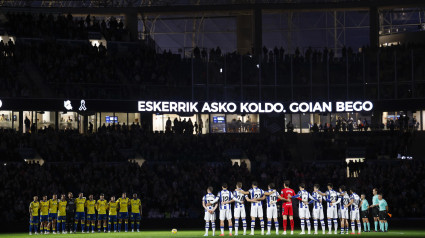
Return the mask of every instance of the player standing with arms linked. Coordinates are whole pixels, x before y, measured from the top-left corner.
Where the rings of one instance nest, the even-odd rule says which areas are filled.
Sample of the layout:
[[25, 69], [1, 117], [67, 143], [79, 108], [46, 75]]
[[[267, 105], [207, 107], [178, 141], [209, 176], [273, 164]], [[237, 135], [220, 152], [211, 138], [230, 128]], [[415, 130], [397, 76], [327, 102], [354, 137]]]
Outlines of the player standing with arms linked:
[[53, 194], [52, 199], [49, 200], [49, 219], [48, 230], [51, 229], [54, 235], [55, 233], [56, 235], [56, 227], [58, 215], [57, 213], [58, 211], [58, 202], [57, 195], [55, 194]]
[[96, 209], [98, 213], [98, 225], [97, 223], [98, 232], [100, 232], [102, 223], [103, 221], [103, 226], [104, 232], [106, 232], [107, 226], [107, 217], [106, 212], [108, 205], [107, 201], [104, 198], [104, 193], [100, 194], [100, 198], [96, 203]]
[[29, 235], [32, 235], [32, 230], [34, 230], [34, 232], [37, 236], [38, 232], [39, 216], [39, 212], [40, 204], [38, 200], [38, 196], [34, 196], [33, 200], [30, 204], [29, 206], [30, 222], [29, 231]]
[[277, 216], [277, 205], [276, 205], [279, 194], [275, 189], [275, 184], [271, 182], [268, 186], [268, 191], [265, 192], [267, 205], [267, 220], [268, 218], [267, 225], [268, 230], [266, 234], [266, 235], [270, 235], [271, 233], [272, 220], [274, 220], [275, 227], [277, 236], [279, 233], [279, 226]]
[[264, 235], [264, 226], [263, 211], [262, 202], [265, 198], [264, 192], [262, 189], [258, 188], [258, 183], [255, 181], [252, 182], [252, 187], [249, 191], [241, 193], [251, 196], [246, 198], [247, 202], [251, 202], [251, 231], [250, 235], [254, 235], [255, 222], [256, 218], [259, 218], [260, 220], [261, 231], [261, 235]]
[[361, 232], [361, 227], [359, 210], [360, 198], [352, 189], [349, 189], [350, 195], [350, 203], [346, 205], [346, 208], [350, 208], [350, 212], [351, 222], [352, 233], [350, 234], [356, 234], [355, 231], [355, 223], [357, 220], [358, 233], [360, 236]]
[[340, 214], [341, 222], [341, 234], [349, 234], [348, 230], [349, 210], [348, 205], [350, 202], [350, 197], [348, 194], [344, 185], [341, 185], [339, 189], [339, 195], [341, 199], [340, 209], [341, 215]]
[[215, 218], [216, 220], [215, 214], [215, 210], [216, 210], [218, 206], [217, 202], [214, 206], [213, 203], [216, 199], [215, 195], [213, 193], [212, 195], [213, 189], [213, 187], [208, 187], [207, 189], [207, 193], [202, 199], [202, 205], [205, 210], [204, 221], [205, 219], [205, 232], [204, 236], [208, 236], [209, 224], [210, 220], [211, 221], [212, 233], [213, 237], [215, 234]]
[[229, 234], [231, 237], [232, 233], [232, 218], [231, 205], [226, 202], [233, 200], [233, 193], [228, 190], [227, 189], [227, 183], [223, 183], [222, 186], [222, 191], [219, 192], [213, 203], [219, 202], [220, 211], [219, 215], [220, 223], [220, 228], [221, 232], [220, 236], [224, 236], [224, 221], [227, 220], [228, 222], [229, 230]]
[[322, 195], [319, 194], [319, 192], [322, 193], [319, 189], [320, 188], [319, 184], [315, 184], [314, 186], [314, 190], [312, 194], [313, 198], [317, 201], [314, 201], [313, 208], [313, 214], [314, 226], [315, 230], [314, 234], [318, 234], [318, 220], [320, 220], [322, 230], [322, 234], [325, 234], [326, 229], [324, 219], [324, 215], [322, 203]]
[[69, 191], [68, 196], [66, 210], [66, 217], [67, 231], [68, 229], [70, 233], [73, 233], [74, 222], [75, 216], [76, 207], [75, 200], [73, 197], [73, 193]]
[[378, 193], [378, 189], [376, 188], [373, 189], [372, 206], [370, 206], [372, 209], [372, 215], [374, 219], [375, 232], [378, 232], [379, 213], [379, 204]]
[[137, 223], [137, 232], [141, 231], [140, 230], [140, 224], [142, 213], [142, 209], [141, 200], [137, 198], [137, 194], [135, 193], [134, 192], [133, 197], [130, 202], [131, 208], [131, 228], [133, 233], [134, 231], [134, 223]]
[[62, 234], [66, 234], [66, 215], [67, 203], [66, 199], [65, 194], [62, 194], [61, 196], [61, 200], [59, 200], [58, 205], [58, 214], [57, 225], [57, 229], [58, 235], [61, 227], [62, 227]]
[[[306, 184], [302, 183], [298, 186], [300, 190], [297, 195], [291, 197], [294, 198], [299, 198], [300, 202], [299, 203], [299, 215], [301, 222], [301, 228], [302, 232], [299, 234], [305, 234], [305, 223], [306, 223], [308, 230], [308, 234], [311, 234], [311, 228], [310, 217], [309, 204], [313, 202], [315, 200], [308, 191], [305, 190], [305, 185]], [[311, 200], [309, 203], [309, 199]]]
[[119, 208], [118, 221], [118, 232], [122, 231], [121, 230], [121, 226], [123, 219], [125, 223], [125, 232], [128, 232], [128, 212], [129, 200], [126, 196], [126, 193], [122, 193], [122, 197], [118, 199]]
[[334, 190], [333, 189], [333, 185], [332, 183], [328, 183], [327, 188], [329, 189], [325, 192], [327, 193], [317, 192], [324, 197], [328, 204], [327, 209], [327, 215], [328, 227], [329, 231], [328, 234], [332, 234], [332, 220], [334, 224], [334, 230], [335, 228], [334, 234], [337, 234], [338, 224], [337, 203], [338, 205], [341, 201], [340, 196], [339, 198], [339, 193]]
[[385, 199], [383, 199], [382, 194], [383, 193], [379, 193], [378, 196], [379, 202], [378, 207], [379, 205], [379, 213], [380, 227], [380, 231], [383, 232], [387, 232], [388, 230], [388, 223], [386, 218], [388, 211], [388, 205]]
[[108, 204], [109, 215], [108, 220], [108, 233], [112, 232], [111, 231], [111, 226], [113, 222], [114, 232], [117, 232], [117, 215], [118, 203], [119, 202], [115, 201], [115, 196], [113, 196], [110, 198], [110, 202]]
[[87, 198], [83, 197], [83, 193], [79, 193], [79, 197], [75, 199], [76, 208], [75, 219], [74, 227], [74, 231], [77, 232], [78, 222], [81, 221], [81, 229], [82, 233], [85, 233], [84, 229], [85, 227], [85, 205], [86, 199]]
[[86, 201], [85, 206], [87, 210], [87, 224], [86, 224], [88, 234], [90, 231], [90, 225], [93, 234], [95, 232], [96, 214], [96, 202], [93, 198], [93, 195], [89, 195], [89, 200]]
[[293, 201], [289, 198], [296, 195], [294, 190], [290, 188], [289, 189], [290, 182], [289, 180], [285, 180], [283, 185], [284, 189], [281, 190], [281, 194], [278, 198], [283, 201], [282, 208], [283, 226], [284, 232], [283, 230], [283, 235], [286, 235], [287, 221], [287, 217], [289, 216], [290, 223], [291, 229], [291, 235], [293, 234], [294, 228], [293, 213], [292, 202]]
[[361, 194], [361, 200], [360, 204], [361, 210], [361, 215], [360, 213], [363, 222], [364, 232], [370, 232], [370, 225], [368, 217], [369, 217], [369, 204], [366, 198], [365, 194]]
[[41, 201], [40, 202], [40, 220], [41, 224], [40, 229], [41, 229], [40, 233], [42, 234], [44, 230], [44, 234], [48, 234], [48, 226], [47, 228], [48, 223], [49, 207], [49, 201], [47, 200], [47, 196], [43, 196], [43, 200]]
[[243, 226], [243, 234], [246, 235], [246, 213], [244, 203], [244, 201], [247, 196], [248, 195], [244, 195], [242, 188], [242, 184], [241, 182], [237, 182], [235, 191], [233, 193], [233, 199], [227, 202], [223, 202], [223, 204], [227, 204], [230, 203], [235, 202], [234, 208], [235, 226], [235, 236], [239, 235], [238, 234], [239, 222], [239, 218], [241, 217], [242, 218]]

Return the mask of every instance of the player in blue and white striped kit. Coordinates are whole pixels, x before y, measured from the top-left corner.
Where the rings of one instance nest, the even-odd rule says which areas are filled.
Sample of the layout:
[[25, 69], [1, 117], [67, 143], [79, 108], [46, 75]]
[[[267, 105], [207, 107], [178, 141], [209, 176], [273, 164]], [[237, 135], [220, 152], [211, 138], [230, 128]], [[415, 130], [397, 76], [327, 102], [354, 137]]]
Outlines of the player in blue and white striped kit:
[[[215, 210], [216, 210], [218, 206], [217, 202], [214, 206], [213, 202], [216, 198], [214, 194], [212, 194], [213, 190], [212, 186], [207, 188], [207, 193], [202, 199], [202, 206], [204, 207], [205, 211], [204, 219], [206, 223], [205, 224], [205, 229], [206, 233], [203, 235], [208, 237], [209, 223], [211, 220], [212, 232], [213, 237], [215, 234], [215, 218], [216, 220], [215, 214]], [[211, 205], [206, 205], [209, 204]]]
[[352, 234], [356, 234], [355, 231], [355, 222], [357, 221], [358, 230], [358, 234], [361, 234], [361, 227], [359, 210], [360, 198], [351, 188], [350, 191], [350, 203], [346, 206], [350, 208], [351, 225], [352, 231], [351, 235]]
[[[309, 204], [315, 201], [315, 199], [309, 192], [305, 190], [305, 185], [306, 184], [302, 183], [298, 186], [300, 190], [297, 195], [291, 197], [294, 198], [299, 198], [300, 202], [299, 203], [299, 216], [301, 220], [301, 228], [302, 232], [299, 234], [305, 234], [305, 222], [306, 222], [308, 230], [308, 234], [311, 234], [311, 228], [310, 217]], [[309, 199], [311, 200], [309, 203]]]
[[268, 191], [265, 192], [267, 204], [267, 220], [268, 218], [267, 224], [268, 232], [267, 230], [267, 235], [271, 235], [272, 218], [274, 221], [276, 231], [276, 235], [280, 234], [279, 233], [279, 224], [277, 218], [277, 205], [276, 205], [279, 194], [275, 189], [275, 184], [271, 182], [268, 186]]
[[247, 192], [242, 190], [242, 184], [241, 182], [237, 182], [235, 191], [233, 193], [233, 199], [228, 202], [223, 202], [223, 204], [228, 203], [235, 202], [234, 207], [235, 227], [235, 233], [236, 237], [238, 234], [239, 222], [239, 218], [242, 218], [243, 228], [243, 235], [246, 235], [246, 226], [247, 228], [246, 219], [246, 214], [244, 202], [247, 195], [243, 194]]
[[328, 204], [327, 207], [327, 215], [328, 227], [329, 231], [328, 234], [332, 234], [332, 220], [334, 224], [334, 230], [335, 228], [334, 234], [337, 234], [338, 224], [337, 204], [341, 203], [341, 198], [339, 197], [339, 193], [334, 190], [333, 189], [333, 184], [329, 182], [327, 186], [328, 190], [326, 193], [317, 192], [321, 195], [324, 196], [325, 202], [326, 200]]
[[264, 228], [263, 211], [262, 202], [265, 198], [264, 192], [262, 189], [258, 188], [258, 184], [255, 180], [252, 183], [252, 188], [247, 192], [243, 192], [243, 194], [248, 195], [250, 197], [246, 197], [246, 201], [251, 202], [251, 231], [250, 235], [254, 235], [255, 222], [256, 218], [260, 219], [261, 230], [261, 234], [264, 235]]
[[341, 200], [340, 209], [341, 213], [340, 217], [341, 221], [341, 234], [348, 234], [348, 227], [349, 213], [349, 209], [347, 205], [350, 203], [350, 197], [346, 191], [346, 187], [343, 185], [341, 185], [339, 189], [339, 195]]
[[318, 220], [320, 220], [322, 230], [322, 234], [325, 234], [326, 229], [324, 219], [324, 215], [322, 203], [322, 195], [320, 195], [321, 191], [318, 189], [320, 188], [319, 184], [315, 184], [314, 186], [314, 190], [312, 194], [313, 198], [315, 198], [316, 201], [313, 202], [313, 213], [314, 227], [315, 231], [314, 234], [318, 234]]
[[220, 228], [221, 232], [220, 236], [224, 236], [224, 221], [227, 220], [228, 222], [229, 230], [229, 234], [231, 237], [233, 228], [232, 225], [232, 219], [231, 206], [228, 202], [232, 200], [233, 200], [233, 193], [226, 189], [228, 188], [227, 183], [223, 183], [222, 186], [222, 191], [220, 191], [214, 201], [214, 203], [218, 201], [219, 201], [220, 213], [219, 217], [220, 221]]

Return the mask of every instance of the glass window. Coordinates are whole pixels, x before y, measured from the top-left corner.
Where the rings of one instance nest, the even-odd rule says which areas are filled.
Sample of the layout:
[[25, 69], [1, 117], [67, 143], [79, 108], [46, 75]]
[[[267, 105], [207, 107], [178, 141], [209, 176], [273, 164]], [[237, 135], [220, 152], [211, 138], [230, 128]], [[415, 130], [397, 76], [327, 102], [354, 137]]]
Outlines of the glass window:
[[12, 111], [0, 111], [0, 129], [12, 129], [13, 114]]
[[116, 111], [115, 116], [117, 120], [117, 123], [119, 123], [119, 125], [124, 126], [122, 125], [127, 125], [128, 123], [127, 117], [127, 113], [117, 113]]
[[116, 118], [113, 112], [103, 112], [101, 113], [101, 117], [100, 121], [101, 125], [105, 124], [106, 126], [111, 125], [118, 122], [118, 118]]
[[210, 124], [211, 133], [226, 133], [226, 115], [224, 114], [211, 114], [210, 116], [211, 126]]
[[15, 112], [17, 111], [13, 112], [13, 129], [17, 131], [19, 130], [19, 112]]
[[228, 114], [227, 116], [226, 114], [227, 131], [230, 133], [254, 133], [259, 132], [259, 115], [257, 114], [249, 114], [245, 115], [237, 114]]
[[39, 130], [43, 130], [49, 128], [54, 129], [55, 127], [55, 112], [45, 111], [39, 111], [41, 112], [37, 112], [37, 129]]
[[69, 112], [63, 113], [65, 112], [60, 112], [59, 115], [59, 130], [76, 130], [79, 128], [78, 125], [78, 119], [79, 121], [78, 113], [74, 112]]
[[27, 133], [30, 132], [31, 128], [31, 126], [34, 121], [33, 115], [34, 115], [33, 111], [23, 111], [23, 119], [22, 117], [23, 123], [23, 132]]

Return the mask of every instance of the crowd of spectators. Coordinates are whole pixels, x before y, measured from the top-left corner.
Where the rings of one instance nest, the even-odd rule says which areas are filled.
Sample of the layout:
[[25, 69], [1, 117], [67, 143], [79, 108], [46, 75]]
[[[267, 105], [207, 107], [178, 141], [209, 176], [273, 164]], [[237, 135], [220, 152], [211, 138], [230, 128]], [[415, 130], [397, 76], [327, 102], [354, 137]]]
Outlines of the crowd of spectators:
[[[28, 221], [28, 205], [34, 195], [46, 195], [50, 197], [52, 193], [84, 192], [85, 196], [93, 193], [97, 198], [100, 193], [105, 193], [107, 198], [112, 195], [119, 196], [121, 192], [138, 193], [141, 198], [144, 209], [144, 218], [197, 218], [202, 219], [203, 210], [200, 204], [192, 202], [200, 200], [205, 193], [206, 187], [210, 185], [214, 187], [214, 193], [218, 192], [222, 182], [227, 182], [233, 190], [237, 181], [243, 181], [243, 189], [249, 189], [252, 181], [258, 181], [261, 188], [265, 189], [268, 183], [273, 182], [280, 188], [283, 180], [288, 179], [292, 181], [292, 187], [297, 191], [297, 185], [302, 182], [306, 182], [306, 188], [310, 191], [315, 183], [321, 184], [321, 190], [326, 190], [325, 185], [331, 181], [337, 189], [339, 185], [345, 185], [354, 189], [359, 194], [364, 192], [371, 203], [372, 188], [377, 187], [383, 194], [388, 203], [394, 218], [417, 217], [425, 217], [425, 207], [420, 198], [425, 188], [425, 181], [423, 177], [424, 161], [399, 161], [366, 163], [361, 170], [358, 178], [347, 178], [346, 166], [342, 163], [332, 164], [294, 164], [266, 161], [255, 163], [250, 172], [245, 164], [240, 165], [233, 165], [229, 162], [216, 163], [212, 162], [179, 161], [171, 162], [161, 162], [147, 161], [141, 167], [136, 163], [45, 163], [45, 165], [20, 163], [1, 166], [0, 181], [0, 198], [3, 203], [3, 208], [0, 213], [6, 222]], [[165, 193], [173, 196], [158, 196]]]

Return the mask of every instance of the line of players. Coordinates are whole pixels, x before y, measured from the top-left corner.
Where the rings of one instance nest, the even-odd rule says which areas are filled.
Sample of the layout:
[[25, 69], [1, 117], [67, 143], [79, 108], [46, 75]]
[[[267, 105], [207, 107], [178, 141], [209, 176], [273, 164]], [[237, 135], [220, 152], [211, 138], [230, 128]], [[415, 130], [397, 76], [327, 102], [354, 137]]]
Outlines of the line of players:
[[[276, 234], [279, 234], [279, 224], [277, 218], [277, 202], [282, 201], [283, 230], [283, 235], [286, 235], [287, 221], [289, 215], [292, 236], [294, 229], [292, 199], [299, 199], [299, 214], [301, 221], [301, 234], [305, 234], [305, 226], [307, 225], [308, 234], [311, 234], [310, 213], [309, 204], [313, 203], [314, 234], [318, 234], [319, 220], [322, 228], [322, 233], [325, 234], [326, 230], [322, 201], [327, 201], [327, 208], [328, 234], [332, 234], [332, 222], [334, 227], [334, 234], [337, 234], [338, 226], [338, 217], [340, 218], [341, 226], [341, 234], [348, 234], [348, 222], [351, 216], [351, 224], [352, 234], [355, 234], [356, 226], [357, 222], [358, 233], [361, 234], [361, 228], [360, 217], [362, 217], [364, 224], [364, 231], [370, 230], [370, 224], [368, 224], [368, 212], [369, 208], [373, 208], [373, 215], [375, 220], [379, 217], [381, 231], [387, 231], [388, 225], [386, 218], [388, 207], [386, 201], [382, 198], [382, 194], [378, 194], [377, 189], [372, 190], [374, 194], [373, 203], [375, 205], [369, 206], [364, 194], [360, 197], [350, 188], [347, 192], [344, 185], [339, 187], [339, 192], [335, 191], [331, 182], [327, 186], [328, 190], [324, 193], [319, 190], [319, 185], [315, 183], [313, 193], [306, 192], [304, 184], [300, 184], [298, 195], [289, 186], [291, 182], [285, 181], [280, 194], [277, 192], [273, 183], [268, 185], [268, 190], [264, 191], [258, 187], [258, 183], [254, 181], [252, 184], [252, 188], [247, 191], [242, 190], [242, 182], [237, 182], [235, 192], [229, 191], [226, 183], [222, 183], [222, 189], [215, 197], [212, 186], [207, 188], [207, 193], [202, 199], [202, 205], [205, 210], [204, 221], [205, 219], [205, 232], [204, 236], [208, 236], [208, 232], [211, 224], [212, 231], [212, 235], [215, 236], [215, 211], [219, 206], [220, 236], [224, 236], [224, 223], [227, 219], [229, 228], [229, 234], [231, 237], [233, 231], [231, 203], [235, 203], [234, 207], [235, 227], [235, 235], [238, 235], [239, 225], [239, 218], [242, 218], [243, 235], [246, 235], [247, 224], [246, 220], [245, 201], [251, 203], [251, 231], [250, 235], [254, 235], [254, 231], [256, 218], [260, 219], [261, 233], [264, 236], [264, 229], [265, 225], [263, 217], [263, 208], [262, 201], [266, 199], [267, 215], [267, 235], [271, 234], [272, 221], [275, 224]], [[375, 231], [377, 231], [377, 222], [375, 222]]]
[[59, 200], [56, 194], [53, 194], [52, 199], [48, 200], [44, 195], [42, 200], [38, 202], [38, 196], [34, 196], [33, 200], [29, 205], [30, 221], [29, 234], [32, 235], [32, 230], [36, 235], [40, 224], [40, 233], [49, 234], [51, 229], [54, 234], [59, 234], [61, 229], [63, 234], [69, 233], [77, 232], [79, 220], [81, 223], [81, 231], [85, 234], [85, 227], [87, 228], [86, 232], [89, 233], [91, 228], [91, 232], [94, 233], [97, 219], [97, 224], [98, 232], [100, 232], [103, 224], [103, 232], [111, 232], [112, 224], [114, 232], [120, 232], [123, 221], [125, 225], [125, 232], [128, 232], [129, 208], [131, 209], [130, 216], [132, 233], [136, 222], [137, 232], [140, 232], [140, 224], [142, 212], [141, 200], [137, 198], [137, 194], [133, 194], [133, 199], [126, 198], [126, 193], [122, 193], [122, 197], [115, 201], [115, 196], [111, 196], [109, 203], [105, 198], [104, 194], [100, 194], [99, 200], [95, 201], [92, 194], [87, 200], [80, 192], [78, 198], [73, 199], [73, 194], [69, 191], [67, 199], [63, 193]]

